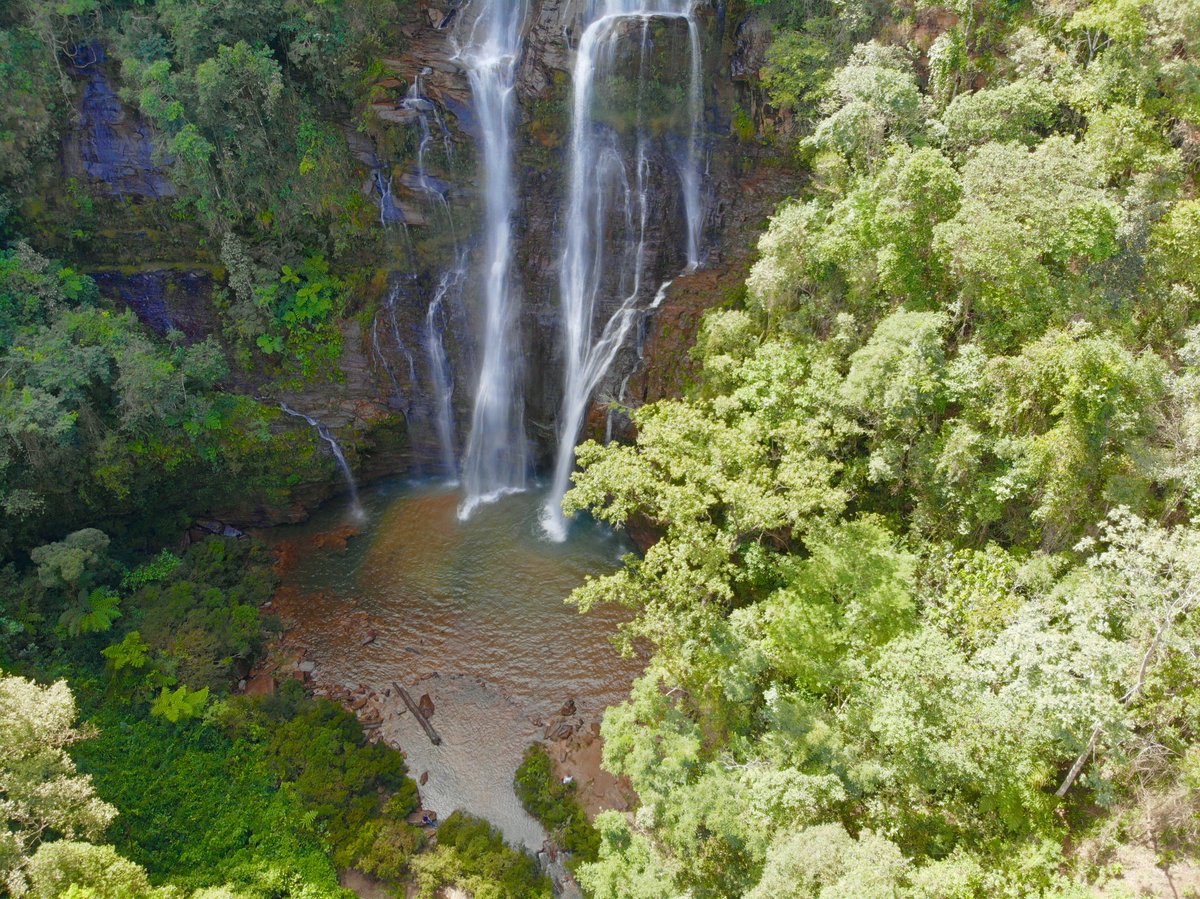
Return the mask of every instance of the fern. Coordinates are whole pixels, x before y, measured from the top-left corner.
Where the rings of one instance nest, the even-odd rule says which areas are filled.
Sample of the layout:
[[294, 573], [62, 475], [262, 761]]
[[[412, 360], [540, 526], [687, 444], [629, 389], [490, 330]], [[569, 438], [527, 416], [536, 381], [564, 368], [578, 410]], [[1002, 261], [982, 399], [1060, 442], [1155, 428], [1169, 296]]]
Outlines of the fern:
[[172, 723], [179, 723], [198, 716], [206, 705], [209, 695], [208, 686], [196, 691], [190, 690], [185, 684], [172, 691], [164, 687], [152, 704], [150, 713], [163, 718]]

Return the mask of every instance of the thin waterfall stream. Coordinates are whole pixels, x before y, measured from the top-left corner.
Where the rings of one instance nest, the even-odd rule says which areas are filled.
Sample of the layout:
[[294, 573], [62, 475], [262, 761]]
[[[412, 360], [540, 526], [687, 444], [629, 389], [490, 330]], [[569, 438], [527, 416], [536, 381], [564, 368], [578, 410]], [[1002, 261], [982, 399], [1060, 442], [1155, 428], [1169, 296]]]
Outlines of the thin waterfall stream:
[[461, 292], [467, 273], [467, 254], [460, 250], [454, 267], [443, 273], [426, 312], [424, 339], [434, 394], [435, 423], [441, 450], [442, 464], [446, 477], [456, 484], [458, 479], [458, 465], [454, 432], [453, 407], [453, 372], [442, 338], [448, 313], [446, 307], [447, 300]]
[[281, 402], [278, 407], [287, 415], [301, 419], [316, 430], [321, 439], [328, 445], [339, 467], [347, 485], [351, 500], [351, 514], [357, 519], [361, 520], [365, 518], [365, 513], [360, 500], [356, 481], [341, 446], [325, 424], [311, 416], [293, 409], [286, 404]]

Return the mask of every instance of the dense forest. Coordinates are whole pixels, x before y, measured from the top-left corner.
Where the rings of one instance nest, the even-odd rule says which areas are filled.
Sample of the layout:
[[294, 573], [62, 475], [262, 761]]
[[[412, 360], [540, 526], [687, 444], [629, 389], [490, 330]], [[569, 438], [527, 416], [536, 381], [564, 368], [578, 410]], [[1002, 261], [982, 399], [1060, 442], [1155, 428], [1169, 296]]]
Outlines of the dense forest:
[[[631, 440], [584, 441], [565, 508], [635, 535], [640, 550], [569, 597], [583, 612], [607, 602], [632, 610], [616, 641], [648, 661], [626, 700], [603, 716], [604, 765], [636, 793], [636, 808], [588, 817], [541, 747], [532, 747], [516, 776], [516, 795], [567, 853], [581, 890], [595, 899], [1200, 895], [1200, 529], [1200, 125], [1200, 4], [1195, 0], [769, 0], [720, 6], [722, 15], [770, 34], [762, 65], [739, 90], [723, 136], [750, 165], [791, 172], [796, 190], [763, 225], [745, 282], [709, 295], [681, 394], [628, 408]], [[341, 478], [318, 433], [289, 419], [278, 400], [313, 386], [337, 394], [348, 323], [368, 322], [382, 300], [380, 211], [358, 183], [343, 128], [397, 143], [368, 112], [418, 10], [414, 0], [0, 0], [0, 649], [0, 894], [78, 899], [344, 897], [339, 872], [361, 870], [398, 895], [436, 896], [452, 885], [479, 899], [551, 896], [550, 877], [488, 822], [458, 811], [433, 830], [411, 822], [422, 803], [401, 751], [368, 737], [354, 713], [290, 680], [265, 697], [238, 688], [286, 625], [271, 609], [281, 570], [265, 544], [209, 518], [260, 523]], [[144, 177], [164, 179], [154, 200], [63, 176], [62, 157], [90, 66], [102, 63], [153, 144]], [[152, 327], [103, 285], [155, 241], [186, 247], [217, 284], [206, 334]]]

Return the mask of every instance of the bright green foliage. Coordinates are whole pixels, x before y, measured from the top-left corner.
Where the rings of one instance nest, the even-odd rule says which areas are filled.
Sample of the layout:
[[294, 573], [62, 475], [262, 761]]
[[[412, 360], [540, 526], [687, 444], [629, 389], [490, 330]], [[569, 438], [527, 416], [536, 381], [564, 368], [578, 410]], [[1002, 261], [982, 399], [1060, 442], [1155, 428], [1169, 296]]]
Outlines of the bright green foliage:
[[345, 284], [330, 273], [328, 264], [322, 256], [310, 256], [297, 269], [284, 265], [278, 281], [255, 289], [255, 303], [269, 318], [268, 332], [258, 336], [256, 343], [259, 350], [269, 355], [287, 353], [293, 357], [302, 375], [309, 380], [328, 374], [341, 352], [341, 333], [335, 325], [343, 308]]
[[32, 326], [49, 324], [57, 313], [72, 305], [92, 305], [96, 298], [95, 284], [69, 267], [58, 266], [38, 254], [27, 244], [20, 243], [10, 250], [0, 251], [0, 348], [9, 349], [13, 340], [22, 329]]
[[580, 881], [595, 899], [674, 899], [676, 892], [672, 886], [672, 875], [678, 866], [658, 856], [646, 836], [631, 829], [624, 816], [615, 812], [607, 811], [597, 816], [595, 825], [601, 836], [599, 860], [584, 867], [579, 873]]
[[108, 588], [99, 588], [90, 592], [82, 602], [78, 602], [68, 607], [59, 618], [59, 624], [64, 627], [71, 636], [109, 631], [116, 619], [120, 617], [120, 596]]
[[543, 744], [534, 743], [528, 748], [514, 778], [514, 789], [523, 806], [553, 837], [561, 848], [573, 854], [572, 863], [595, 860], [599, 843], [599, 835], [588, 821], [585, 811], [575, 795], [577, 788], [576, 783], [562, 783], [554, 775], [552, 762]]
[[[418, 803], [415, 783], [406, 777], [402, 754], [387, 745], [367, 745], [354, 715], [327, 701], [309, 700], [298, 683], [288, 682], [276, 695], [259, 700], [239, 696], [210, 702], [201, 719], [194, 708], [174, 724], [151, 708], [146, 717], [112, 705], [100, 711], [101, 737], [81, 752], [83, 765], [121, 806], [123, 814], [109, 834], [121, 851], [145, 867], [151, 875], [187, 889], [223, 886], [241, 897], [342, 897], [333, 868], [354, 866], [387, 879], [406, 876], [411, 858], [423, 849], [424, 834], [404, 821]], [[208, 687], [198, 691], [181, 688], [184, 705], [209, 695]]]
[[134, 671], [144, 668], [148, 662], [150, 646], [143, 641], [139, 632], [134, 630], [128, 632], [120, 642], [112, 644], [104, 649], [102, 653], [109, 661], [114, 672], [120, 672], [128, 669]]
[[79, 891], [76, 895], [85, 896], [89, 899], [135, 899], [153, 894], [145, 871], [138, 865], [121, 857], [113, 847], [63, 840], [43, 844], [30, 860], [28, 871], [30, 890], [28, 895], [36, 899], [58, 899], [66, 895], [69, 887]]
[[362, 831], [363, 845], [370, 846], [355, 862], [356, 867], [365, 872], [386, 881], [401, 881], [410, 874], [412, 860], [426, 847], [426, 834], [423, 829], [407, 823], [403, 818], [406, 803], [395, 801], [404, 797], [399, 794], [385, 805], [380, 819]]
[[738, 614], [735, 627], [756, 635], [762, 654], [770, 665], [807, 693], [825, 694], [847, 679], [848, 672], [842, 667], [852, 660], [857, 664], [871, 659], [878, 648], [912, 626], [914, 606], [911, 593], [915, 560], [896, 545], [895, 538], [878, 522], [862, 518], [828, 531], [822, 529], [805, 539], [808, 556], [802, 561], [781, 562], [780, 576], [786, 583], [751, 609]]
[[163, 687], [151, 706], [151, 713], [173, 723], [187, 721], [200, 715], [209, 698], [209, 691], [207, 687], [193, 691], [184, 684], [173, 690]]
[[1200, 200], [1184, 200], [1175, 204], [1170, 211], [1154, 228], [1152, 234], [1152, 248], [1153, 258], [1160, 268], [1161, 276], [1166, 282], [1184, 286], [1194, 292], [1200, 292]]
[[146, 584], [166, 579], [176, 571], [182, 560], [171, 551], [163, 549], [159, 555], [128, 572], [122, 577], [121, 584], [122, 588], [127, 590], [136, 588]]
[[941, 123], [945, 130], [945, 144], [957, 151], [991, 142], [1034, 144], [1053, 131], [1060, 117], [1060, 104], [1052, 86], [1043, 81], [1025, 78], [988, 90], [961, 94], [952, 101], [942, 115]]
[[781, 109], [800, 110], [812, 105], [821, 97], [821, 90], [831, 73], [828, 67], [829, 47], [825, 42], [811, 35], [786, 30], [772, 42], [767, 52], [767, 63], [761, 74], [761, 83], [769, 93], [773, 103]]
[[[1197, 857], [1192, 764], [1200, 729], [1196, 714], [1197, 534], [1200, 434], [1195, 173], [1195, 53], [1181, 41], [1195, 30], [1194, 4], [1105, 2], [1054, 19], [1048, 10], [955, 3], [958, 23], [932, 43], [926, 88], [900, 49], [863, 44], [830, 79], [822, 117], [802, 144], [812, 151], [812, 179], [804, 193], [780, 208], [760, 242], [744, 308], [709, 313], [694, 351], [703, 373], [692, 395], [635, 410], [636, 443], [579, 448], [580, 471], [564, 505], [648, 534], [644, 555], [575, 591], [580, 606], [619, 601], [635, 611], [624, 635], [652, 648], [646, 673], [603, 721], [605, 767], [629, 778], [641, 800], [631, 822], [615, 813], [598, 817], [599, 854], [578, 873], [595, 897], [1073, 897], [1090, 895], [1099, 864], [1084, 860], [1081, 844], [1108, 840], [1134, 816], [1167, 858]], [[770, 88], [793, 111], [809, 103], [805, 41], [793, 34], [782, 41]]]
[[75, 726], [76, 710], [74, 699], [64, 680], [44, 687], [24, 678], [0, 674], [0, 805], [4, 826], [0, 834], [0, 881], [9, 892], [20, 896], [28, 886], [27, 866], [42, 840], [55, 837], [68, 840], [100, 837], [117, 812], [95, 794], [90, 776], [79, 774], [66, 749], [89, 735]]
[[817, 127], [809, 141], [813, 148], [836, 152], [858, 166], [872, 168], [883, 157], [890, 143], [911, 143], [922, 138], [926, 105], [917, 85], [909, 61], [898, 48], [883, 46], [873, 42], [856, 47], [846, 66], [835, 72], [829, 83], [830, 98], [824, 106], [826, 116]]
[[954, 218], [935, 228], [934, 251], [946, 257], [958, 288], [954, 311], [960, 322], [978, 316], [980, 333], [991, 341], [1008, 346], [1016, 335], [1035, 333], [1051, 318], [1069, 311], [1074, 289], [1083, 286], [1074, 271], [1090, 262], [1100, 262], [1117, 252], [1118, 208], [1101, 193], [1099, 172], [1080, 146], [1070, 139], [1050, 138], [1029, 151], [1016, 144], [987, 144], [969, 158], [962, 175], [963, 202]]
[[[635, 445], [584, 445], [568, 506], [649, 535], [645, 553], [576, 592], [580, 607], [616, 600], [633, 610], [622, 641], [650, 654], [645, 674], [604, 720], [605, 765], [631, 781], [641, 800], [632, 815], [602, 814], [592, 829], [542, 753], [530, 753], [515, 782], [525, 804], [583, 861], [579, 879], [602, 899], [1082, 896], [1101, 869], [1080, 847], [1129, 839], [1140, 820], [1162, 864], [1196, 857], [1200, 722], [1197, 699], [1200, 460], [1200, 17], [1194, 0], [1085, 0], [1065, 6], [960, 0], [904, 7], [861, 0], [766, 1], [744, 35], [752, 63], [766, 27], [777, 29], [760, 77], [738, 85], [734, 130], [744, 143], [774, 123], [812, 171], [764, 233], [743, 306], [709, 315], [695, 351], [703, 375], [690, 396], [637, 409]], [[404, 822], [418, 800], [399, 753], [366, 743], [355, 718], [289, 683], [268, 700], [226, 696], [259, 655], [275, 624], [260, 611], [275, 582], [252, 542], [217, 539], [128, 568], [178, 537], [190, 513], [278, 504], [311, 466], [312, 436], [272, 437], [279, 412], [223, 390], [225, 383], [295, 385], [334, 372], [357, 265], [378, 264], [377, 214], [359, 188], [345, 125], [362, 127], [385, 157], [395, 139], [360, 114], [404, 35], [393, 0], [16, 0], [0, 8], [0, 240], [28, 226], [60, 251], [82, 249], [78, 267], [54, 263], [19, 241], [0, 250], [0, 643], [6, 662], [71, 674], [101, 735], [72, 751], [108, 805], [63, 750], [82, 736], [67, 688], [0, 678], [0, 858], [9, 891], [78, 898], [197, 894], [207, 899], [341, 896], [334, 865], [415, 881], [425, 896], [454, 883], [477, 897], [547, 897], [548, 883], [485, 822], [452, 815], [428, 852], [425, 832]], [[64, 71], [71, 48], [97, 38], [119, 64], [106, 73], [155, 128], [178, 197], [160, 201], [102, 197], [77, 181], [46, 188], [79, 82]], [[87, 277], [107, 225], [219, 259], [214, 339], [157, 338], [104, 303]], [[660, 125], [682, 109], [678, 72], [661, 71], [647, 87]], [[634, 81], [607, 85], [604, 115], [617, 128], [633, 122]]]
[[866, 829], [854, 839], [838, 824], [808, 828], [792, 835], [772, 853], [772, 858], [759, 883], [746, 895], [746, 899], [765, 899], [785, 895], [800, 897], [862, 897], [866, 899], [888, 899], [897, 895], [908, 863], [895, 845]]
[[539, 872], [537, 862], [531, 857], [506, 845], [497, 829], [481, 819], [456, 811], [438, 826], [438, 847], [432, 852], [418, 857], [411, 863], [418, 882], [420, 899], [434, 899], [440, 887], [456, 885], [464, 889], [475, 899], [548, 899], [552, 895], [549, 878]]
[[1162, 397], [1165, 368], [1161, 359], [1151, 354], [1135, 356], [1109, 338], [1090, 335], [1087, 328], [1055, 331], [1026, 346], [1020, 356], [995, 360], [996, 391], [989, 414], [1001, 433], [1022, 436], [1014, 466], [1037, 485], [1038, 500], [1032, 505], [1031, 518], [1056, 533], [1075, 531], [1079, 517], [1104, 504], [1145, 504], [1137, 484], [1138, 462], [1145, 457], [1157, 422], [1152, 411]]
[[759, 240], [760, 259], [754, 266], [748, 284], [753, 301], [776, 316], [787, 312], [815, 329], [832, 320], [839, 311], [874, 319], [889, 304], [905, 298], [926, 308], [948, 287], [945, 257], [933, 251], [934, 228], [953, 218], [960, 207], [960, 177], [947, 157], [930, 147], [912, 151], [899, 148], [877, 174], [859, 179], [854, 189], [827, 211], [817, 200], [787, 207], [775, 217], [773, 226]]
[[940, 313], [917, 313], [897, 311], [880, 322], [867, 344], [852, 355], [842, 392], [847, 405], [867, 423], [871, 437], [871, 452], [868, 462], [869, 480], [886, 482], [897, 479], [912, 460], [904, 457], [920, 449], [926, 432], [935, 427], [946, 411], [948, 399], [944, 335], [947, 329], [946, 317]]

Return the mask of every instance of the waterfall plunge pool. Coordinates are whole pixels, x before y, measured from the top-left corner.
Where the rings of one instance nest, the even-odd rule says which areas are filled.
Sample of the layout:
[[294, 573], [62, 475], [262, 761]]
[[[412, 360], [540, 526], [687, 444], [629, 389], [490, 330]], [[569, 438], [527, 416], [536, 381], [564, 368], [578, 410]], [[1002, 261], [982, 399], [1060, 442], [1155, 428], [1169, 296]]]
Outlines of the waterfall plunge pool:
[[[576, 522], [566, 543], [547, 543], [539, 525], [540, 492], [519, 493], [480, 508], [464, 523], [456, 515], [460, 494], [449, 487], [392, 482], [362, 492], [366, 523], [353, 522], [346, 499], [329, 502], [304, 524], [274, 530], [265, 536], [280, 549], [286, 568], [276, 606], [288, 627], [283, 647], [315, 663], [314, 686], [321, 691], [367, 685], [383, 703], [382, 737], [405, 751], [411, 776], [429, 775], [421, 790], [424, 805], [444, 817], [457, 808], [479, 815], [501, 828], [509, 842], [540, 849], [545, 835], [519, 805], [511, 781], [526, 746], [543, 737], [544, 725], [571, 699], [587, 733], [606, 707], [624, 699], [643, 662], [619, 656], [609, 639], [630, 613], [620, 607], [599, 607], [584, 615], [563, 601], [587, 576], [612, 572], [630, 546], [622, 535], [586, 521]], [[416, 697], [428, 692], [436, 707], [431, 722], [443, 740], [435, 747], [397, 696], [383, 697], [394, 681]], [[586, 754], [594, 765], [598, 742]]]

